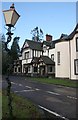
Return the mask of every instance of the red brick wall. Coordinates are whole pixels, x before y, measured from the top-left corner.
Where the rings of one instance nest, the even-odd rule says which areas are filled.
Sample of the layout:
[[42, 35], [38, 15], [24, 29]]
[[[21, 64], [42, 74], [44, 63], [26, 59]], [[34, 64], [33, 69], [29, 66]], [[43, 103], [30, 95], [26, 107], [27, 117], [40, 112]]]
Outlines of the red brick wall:
[[46, 41], [52, 41], [52, 36], [47, 34], [46, 35]]

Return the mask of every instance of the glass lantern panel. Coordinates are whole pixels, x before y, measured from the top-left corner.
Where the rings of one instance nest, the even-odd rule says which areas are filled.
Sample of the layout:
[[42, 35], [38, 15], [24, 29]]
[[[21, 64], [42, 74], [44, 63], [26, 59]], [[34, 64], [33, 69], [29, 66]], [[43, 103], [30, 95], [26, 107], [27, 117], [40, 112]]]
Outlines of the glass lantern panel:
[[12, 23], [10, 23], [14, 26], [16, 23], [19, 17], [19, 16], [16, 11], [14, 11], [12, 19]]
[[9, 24], [11, 24], [12, 17], [13, 13], [13, 11], [8, 11], [10, 10], [2, 12], [4, 13], [4, 15], [6, 25]]

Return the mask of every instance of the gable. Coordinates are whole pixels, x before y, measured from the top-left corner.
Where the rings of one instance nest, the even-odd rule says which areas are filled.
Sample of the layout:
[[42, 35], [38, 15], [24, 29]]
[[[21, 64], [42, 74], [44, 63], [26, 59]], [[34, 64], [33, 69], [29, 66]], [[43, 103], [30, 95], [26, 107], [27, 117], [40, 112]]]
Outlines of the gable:
[[23, 49], [26, 48], [30, 47], [29, 46], [27, 42], [26, 42], [23, 47]]
[[40, 57], [39, 62], [43, 62], [43, 59], [41, 58]]

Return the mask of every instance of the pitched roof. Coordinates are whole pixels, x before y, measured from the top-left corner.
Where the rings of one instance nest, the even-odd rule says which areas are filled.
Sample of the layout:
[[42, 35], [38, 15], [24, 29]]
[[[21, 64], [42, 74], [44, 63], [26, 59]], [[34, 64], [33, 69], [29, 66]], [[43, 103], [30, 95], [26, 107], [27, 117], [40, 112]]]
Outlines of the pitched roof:
[[55, 48], [55, 41], [43, 41], [43, 45], [49, 46], [49, 48], [52, 48], [50, 49]]
[[71, 34], [67, 37], [67, 41], [68, 40], [74, 39], [73, 38], [76, 33], [78, 33], [77, 28], [78, 30], [78, 22], [75, 28]]
[[39, 57], [33, 57], [32, 61], [30, 62], [33, 63], [38, 63], [39, 61]]
[[46, 65], [54, 65], [55, 63], [55, 62], [51, 60], [52, 59], [47, 56], [42, 56], [40, 57]]
[[78, 30], [78, 23], [75, 28], [69, 35], [63, 34], [62, 35], [59, 39], [53, 41], [56, 43], [66, 41], [72, 40], [75, 34], [78, 33], [77, 28]]
[[43, 41], [43, 44], [47, 46], [51, 46], [51, 42], [53, 41]]
[[[35, 50], [39, 50], [39, 51], [43, 50], [42, 45], [42, 43], [41, 42], [31, 41], [33, 40], [28, 40], [26, 39], [23, 46], [24, 46], [26, 42], [27, 42], [30, 48]], [[23, 50], [23, 47], [22, 48]]]

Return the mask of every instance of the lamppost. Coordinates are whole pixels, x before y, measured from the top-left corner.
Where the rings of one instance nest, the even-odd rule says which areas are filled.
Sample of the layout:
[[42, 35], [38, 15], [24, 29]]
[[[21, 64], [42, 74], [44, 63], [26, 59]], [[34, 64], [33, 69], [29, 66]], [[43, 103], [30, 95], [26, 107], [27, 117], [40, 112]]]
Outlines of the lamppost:
[[[6, 25], [8, 27], [6, 35], [7, 35], [7, 40], [5, 44], [5, 48], [8, 54], [9, 50], [8, 52], [9, 49], [7, 47], [8, 43], [11, 41], [13, 33], [11, 32], [11, 28], [14, 28], [15, 25], [20, 16], [16, 11], [14, 5], [14, 3], [13, 3], [10, 8], [9, 10], [4, 10], [3, 13]], [[8, 102], [9, 112], [9, 116], [11, 119], [13, 115], [12, 112], [12, 104], [11, 106], [12, 98], [10, 92], [11, 86], [11, 82], [9, 78], [10, 71], [10, 67], [12, 70], [10, 63], [7, 63], [8, 65], [7, 71], [7, 75], [6, 80], [8, 84], [7, 90]]]

